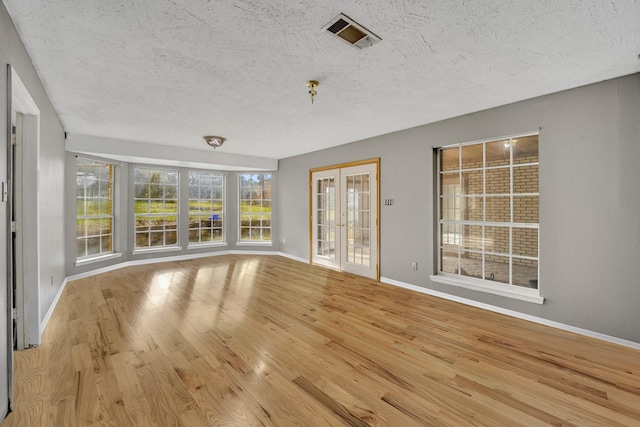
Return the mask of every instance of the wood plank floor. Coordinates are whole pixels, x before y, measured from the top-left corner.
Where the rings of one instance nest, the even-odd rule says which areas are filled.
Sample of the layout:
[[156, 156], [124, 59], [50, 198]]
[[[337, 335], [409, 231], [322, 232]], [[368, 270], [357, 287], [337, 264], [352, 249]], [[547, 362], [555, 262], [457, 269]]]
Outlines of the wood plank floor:
[[41, 347], [15, 353], [14, 410], [2, 426], [195, 426], [231, 425], [248, 426], [341, 426], [640, 426], [640, 352], [349, 275], [274, 256], [226, 256], [131, 267], [68, 283], [50, 322]]

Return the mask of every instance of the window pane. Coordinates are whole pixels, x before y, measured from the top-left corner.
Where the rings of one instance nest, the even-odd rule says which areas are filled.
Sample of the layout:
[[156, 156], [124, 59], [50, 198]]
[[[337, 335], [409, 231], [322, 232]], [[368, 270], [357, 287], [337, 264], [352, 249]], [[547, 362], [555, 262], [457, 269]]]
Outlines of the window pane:
[[539, 193], [539, 175], [538, 171], [539, 167], [538, 165], [532, 165], [530, 166], [519, 166], [513, 168], [514, 180], [514, 193]]
[[502, 256], [486, 254], [485, 257], [485, 279], [503, 283], [509, 283], [509, 258], [505, 256]]
[[108, 236], [102, 236], [101, 241], [101, 252], [104, 253], [111, 252], [112, 250], [112, 239], [110, 235], [106, 235]]
[[135, 246], [138, 247], [145, 247], [150, 246], [149, 234], [148, 232], [144, 232], [142, 233], [136, 233], [136, 241]]
[[168, 245], [176, 245], [177, 243], [177, 231], [166, 231], [165, 236], [165, 244]]
[[150, 232], [149, 235], [150, 242], [150, 246], [163, 246], [165, 245], [164, 240], [164, 232]]
[[101, 181], [100, 184], [100, 188], [98, 193], [99, 197], [106, 198], [110, 198], [111, 196], [111, 189], [110, 185], [108, 181]]
[[512, 232], [513, 248], [513, 254], [530, 257], [538, 257], [538, 229], [526, 228], [513, 228]]
[[481, 197], [462, 197], [462, 219], [470, 221], [483, 221], [484, 207], [484, 199]]
[[533, 260], [521, 259], [514, 257], [512, 261], [513, 280], [513, 284], [519, 286], [538, 289], [538, 261]]
[[149, 184], [135, 184], [134, 189], [135, 198], [140, 198], [140, 199], [144, 198], [148, 198], [150, 193], [150, 189]]
[[77, 258], [85, 257], [86, 255], [86, 239], [84, 238], [78, 238], [77, 241]]
[[441, 219], [450, 220], [461, 220], [460, 203], [460, 197], [443, 197], [440, 204], [441, 212]]
[[486, 145], [486, 167], [497, 166], [502, 166], [510, 164], [510, 149], [509, 140], [502, 140], [498, 141], [488, 142]]
[[482, 170], [476, 170], [478, 171], [462, 172], [462, 195], [479, 195], [483, 194], [484, 190], [484, 174]]
[[514, 164], [518, 164], [535, 162], [539, 162], [538, 147], [538, 135], [532, 135], [527, 137], [515, 138], [513, 140], [513, 154]]
[[174, 201], [167, 201], [163, 203], [161, 201], [158, 205], [158, 209], [161, 210], [163, 209], [165, 213], [177, 213], [178, 211], [178, 203]]
[[111, 235], [112, 233], [112, 219], [110, 218], [105, 218], [101, 219], [101, 226], [100, 235]]
[[86, 239], [87, 245], [87, 256], [95, 255], [100, 254], [101, 248], [100, 239], [99, 235], [95, 237], [89, 237]]
[[491, 222], [510, 222], [510, 197], [501, 197], [487, 197], [485, 202], [486, 204], [486, 221]]
[[441, 241], [442, 247], [446, 250], [457, 250], [457, 246], [461, 244], [461, 224], [441, 224]]
[[442, 149], [440, 153], [440, 170], [443, 171], [455, 170], [459, 169], [459, 160], [460, 150], [459, 146], [454, 148]]
[[458, 274], [458, 252], [451, 251], [447, 251], [443, 250], [441, 253], [441, 270], [444, 272]]
[[462, 248], [477, 251], [482, 251], [483, 245], [482, 226], [464, 225], [462, 227], [463, 232], [462, 235]]
[[77, 219], [77, 236], [78, 238], [87, 236], [86, 224], [86, 220], [81, 219]]
[[485, 251], [494, 253], [503, 254], [509, 254], [510, 238], [510, 233], [508, 227], [498, 227], [486, 226], [485, 229]]
[[462, 169], [479, 168], [483, 167], [483, 144], [474, 144], [472, 145], [461, 146], [462, 156]]
[[79, 216], [85, 215], [85, 201], [84, 197], [77, 197], [76, 202], [76, 215]]
[[451, 197], [460, 195], [460, 173], [450, 173], [448, 174], [442, 174], [440, 181], [440, 193], [442, 196]]
[[99, 208], [97, 213], [101, 215], [106, 215], [110, 216], [112, 212], [111, 205], [111, 199], [107, 198], [102, 198], [97, 201], [99, 204]]
[[135, 223], [136, 231], [148, 231], [150, 223], [149, 218], [142, 216], [137, 216], [136, 219]]
[[514, 199], [514, 222], [519, 223], [539, 223], [539, 196], [516, 196]]
[[510, 168], [500, 168], [498, 169], [490, 169], [486, 171], [486, 194], [510, 194]]
[[460, 259], [460, 269], [458, 273], [459, 275], [481, 279], [482, 277], [482, 253], [462, 252]]

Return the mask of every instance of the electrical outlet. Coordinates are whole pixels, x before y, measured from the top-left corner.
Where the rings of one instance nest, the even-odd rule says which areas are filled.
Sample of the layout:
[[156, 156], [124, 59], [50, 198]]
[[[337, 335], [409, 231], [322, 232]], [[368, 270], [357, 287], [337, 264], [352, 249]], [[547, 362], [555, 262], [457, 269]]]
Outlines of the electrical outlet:
[[50, 283], [52, 287], [54, 284], [54, 274], [52, 273], [50, 277]]
[[281, 241], [283, 245], [286, 244], [286, 239], [283, 237], [281, 240]]
[[418, 269], [417, 262], [412, 262], [412, 268], [413, 270], [417, 270]]

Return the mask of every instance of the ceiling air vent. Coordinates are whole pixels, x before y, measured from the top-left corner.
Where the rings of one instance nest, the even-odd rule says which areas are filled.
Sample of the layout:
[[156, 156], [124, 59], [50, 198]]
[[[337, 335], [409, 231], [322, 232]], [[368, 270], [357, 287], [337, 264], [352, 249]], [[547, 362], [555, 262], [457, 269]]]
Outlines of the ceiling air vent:
[[381, 40], [379, 37], [343, 14], [340, 14], [330, 21], [323, 29], [342, 40], [342, 41], [359, 49], [369, 47]]

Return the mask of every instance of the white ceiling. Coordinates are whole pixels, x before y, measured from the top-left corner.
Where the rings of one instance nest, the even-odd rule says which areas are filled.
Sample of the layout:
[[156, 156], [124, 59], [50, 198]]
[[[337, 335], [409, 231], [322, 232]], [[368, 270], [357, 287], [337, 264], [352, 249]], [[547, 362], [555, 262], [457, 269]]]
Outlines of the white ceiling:
[[[229, 139], [219, 151], [278, 159], [313, 151], [640, 71], [640, 0], [429, 0], [346, 1], [330, 0], [244, 0], [226, 1], [204, 0], [4, 0], [66, 131], [73, 133], [198, 149], [203, 149], [205, 134], [220, 134]], [[341, 11], [381, 37], [382, 42], [360, 51], [321, 31], [322, 27]], [[320, 80], [315, 105], [310, 104], [305, 81]]]

